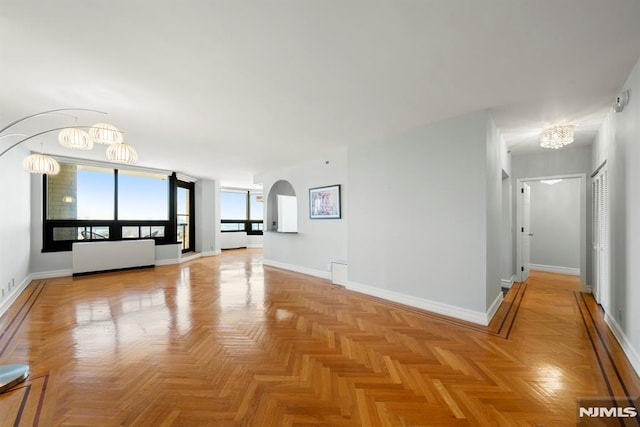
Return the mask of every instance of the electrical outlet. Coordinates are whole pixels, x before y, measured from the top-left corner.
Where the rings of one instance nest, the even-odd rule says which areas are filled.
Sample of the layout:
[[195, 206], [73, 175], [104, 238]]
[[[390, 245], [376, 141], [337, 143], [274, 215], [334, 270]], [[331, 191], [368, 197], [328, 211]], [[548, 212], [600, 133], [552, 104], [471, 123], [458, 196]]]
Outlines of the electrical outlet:
[[622, 308], [619, 307], [617, 311], [617, 315], [618, 319], [617, 319], [619, 322], [622, 321]]

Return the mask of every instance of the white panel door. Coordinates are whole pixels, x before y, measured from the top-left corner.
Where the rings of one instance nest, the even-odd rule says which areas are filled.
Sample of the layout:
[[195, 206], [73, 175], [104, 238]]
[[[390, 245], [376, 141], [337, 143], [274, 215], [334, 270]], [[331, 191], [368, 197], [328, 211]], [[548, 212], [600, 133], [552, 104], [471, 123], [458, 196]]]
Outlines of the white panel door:
[[530, 269], [530, 240], [533, 235], [530, 229], [530, 209], [531, 199], [530, 186], [524, 182], [521, 191], [522, 202], [521, 207], [522, 222], [521, 223], [521, 270], [521, 281], [526, 281], [529, 275]]

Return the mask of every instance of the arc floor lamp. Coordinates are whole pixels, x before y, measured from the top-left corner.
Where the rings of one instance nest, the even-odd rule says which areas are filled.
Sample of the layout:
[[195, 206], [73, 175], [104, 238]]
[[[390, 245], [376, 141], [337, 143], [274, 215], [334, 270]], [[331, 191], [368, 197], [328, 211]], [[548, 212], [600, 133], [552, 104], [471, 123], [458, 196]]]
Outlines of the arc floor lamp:
[[[96, 110], [81, 108], [62, 108], [37, 113], [21, 118], [12, 122], [0, 129], [0, 139], [15, 136], [22, 136], [23, 138], [5, 148], [0, 154], [0, 158], [13, 148], [27, 141], [48, 133], [60, 131], [58, 138], [60, 144], [66, 147], [84, 150], [93, 148], [94, 143], [105, 144], [109, 145], [106, 154], [110, 161], [121, 163], [135, 163], [137, 159], [137, 152], [123, 140], [123, 133], [114, 126], [107, 123], [99, 123], [89, 126], [76, 125], [49, 129], [28, 136], [20, 134], [3, 134], [12, 127], [26, 120], [40, 116], [49, 115], [64, 115], [72, 117], [66, 111], [82, 111], [103, 114], [107, 113]], [[20, 363], [0, 365], [0, 393], [4, 393], [28, 378], [29, 374], [29, 365]], [[29, 155], [23, 162], [23, 166], [27, 172], [53, 175], [58, 173], [60, 169], [58, 161], [42, 152]]]

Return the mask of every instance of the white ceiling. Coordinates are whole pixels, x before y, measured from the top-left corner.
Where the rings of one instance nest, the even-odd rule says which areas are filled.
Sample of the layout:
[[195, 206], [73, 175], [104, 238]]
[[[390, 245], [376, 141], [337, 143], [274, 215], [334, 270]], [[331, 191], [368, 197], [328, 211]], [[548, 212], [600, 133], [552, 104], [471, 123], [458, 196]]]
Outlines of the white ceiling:
[[[221, 179], [224, 185], [241, 186], [250, 184], [255, 173], [320, 156], [338, 147], [361, 142], [480, 109], [489, 109], [514, 154], [538, 150], [537, 135], [544, 126], [559, 122], [576, 123], [576, 144], [589, 143], [640, 54], [640, 2], [636, 0], [386, 0], [290, 0], [160, 1], [0, 0], [0, 127], [16, 118], [52, 108], [81, 107], [107, 111], [109, 115], [79, 114], [79, 122], [109, 121], [125, 131], [125, 140], [138, 150], [141, 166], [180, 171], [193, 176]], [[67, 116], [46, 116], [18, 125], [14, 131], [26, 133], [74, 123]], [[79, 156], [56, 146], [54, 133], [43, 139], [45, 152]], [[0, 139], [0, 148], [5, 148], [15, 137]], [[28, 146], [37, 150], [41, 143], [29, 141]], [[103, 153], [89, 153], [87, 157], [100, 158]]]

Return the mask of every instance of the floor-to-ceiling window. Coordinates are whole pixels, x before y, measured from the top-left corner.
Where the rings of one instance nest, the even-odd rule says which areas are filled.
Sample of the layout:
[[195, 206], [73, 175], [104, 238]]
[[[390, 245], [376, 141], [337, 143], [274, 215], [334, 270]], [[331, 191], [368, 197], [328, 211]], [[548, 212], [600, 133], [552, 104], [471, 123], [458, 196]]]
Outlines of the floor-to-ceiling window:
[[93, 241], [152, 238], [159, 244], [176, 243], [175, 225], [171, 220], [171, 190], [174, 186], [175, 176], [164, 173], [148, 172], [133, 170], [123, 170], [98, 166], [67, 163], [62, 162], [60, 174], [43, 177], [44, 195], [43, 251], [69, 251], [74, 241]]

